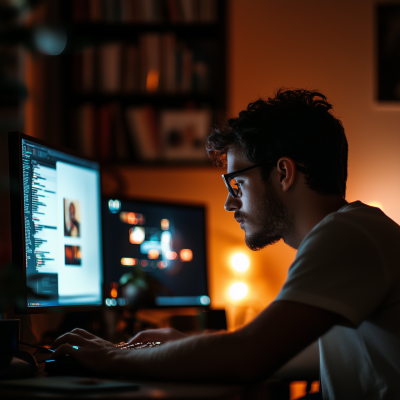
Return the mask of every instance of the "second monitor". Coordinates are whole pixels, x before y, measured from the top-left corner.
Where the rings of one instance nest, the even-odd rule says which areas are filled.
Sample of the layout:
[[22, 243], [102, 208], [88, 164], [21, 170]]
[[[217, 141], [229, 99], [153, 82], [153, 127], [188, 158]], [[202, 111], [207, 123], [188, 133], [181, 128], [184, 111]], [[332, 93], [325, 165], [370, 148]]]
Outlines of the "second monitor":
[[127, 199], [114, 199], [104, 198], [102, 202], [104, 257], [105, 306], [123, 305], [134, 302], [138, 307], [205, 306], [210, 304], [207, 282], [207, 269], [205, 219], [205, 208], [201, 206], [176, 204]]

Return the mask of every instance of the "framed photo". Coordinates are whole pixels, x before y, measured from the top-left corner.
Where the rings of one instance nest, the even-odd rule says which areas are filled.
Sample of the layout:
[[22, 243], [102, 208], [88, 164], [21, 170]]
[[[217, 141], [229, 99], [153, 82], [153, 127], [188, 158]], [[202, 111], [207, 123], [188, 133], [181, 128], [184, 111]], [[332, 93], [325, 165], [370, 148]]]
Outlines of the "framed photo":
[[172, 111], [165, 111], [160, 114], [161, 146], [162, 159], [172, 161], [199, 161], [207, 159], [207, 153], [205, 149], [205, 141], [210, 131], [211, 119], [211, 113], [209, 110], [189, 111]]
[[376, 99], [379, 103], [394, 104], [400, 104], [400, 3], [387, 2], [376, 4], [377, 40], [377, 82]]

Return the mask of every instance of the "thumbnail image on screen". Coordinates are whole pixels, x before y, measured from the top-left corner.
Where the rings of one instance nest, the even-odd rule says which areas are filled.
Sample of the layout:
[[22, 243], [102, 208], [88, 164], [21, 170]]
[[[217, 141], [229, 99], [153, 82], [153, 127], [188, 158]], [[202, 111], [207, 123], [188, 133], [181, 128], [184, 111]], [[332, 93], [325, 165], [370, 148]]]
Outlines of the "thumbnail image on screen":
[[109, 306], [124, 305], [128, 303], [135, 303], [139, 306], [206, 306], [211, 302], [208, 296], [205, 236], [205, 207], [129, 200], [103, 199], [102, 206], [105, 288], [104, 286], [105, 304]]
[[80, 225], [79, 221], [81, 220], [80, 215], [80, 202], [77, 200], [64, 199], [64, 235], [67, 236], [80, 237]]
[[102, 305], [102, 283], [103, 279], [102, 266], [100, 175], [98, 163], [74, 156], [26, 139], [22, 139], [23, 195], [27, 285], [32, 289], [27, 298], [27, 307], [44, 307], [78, 305]]

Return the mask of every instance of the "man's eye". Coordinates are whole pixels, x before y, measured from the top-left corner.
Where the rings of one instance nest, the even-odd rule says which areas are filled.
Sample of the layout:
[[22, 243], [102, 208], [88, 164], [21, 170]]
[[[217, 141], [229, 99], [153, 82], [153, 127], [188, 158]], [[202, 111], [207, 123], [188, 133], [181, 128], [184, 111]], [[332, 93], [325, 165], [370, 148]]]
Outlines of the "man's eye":
[[241, 183], [236, 181], [235, 181], [231, 183], [233, 184], [233, 186], [237, 189], [241, 189]]

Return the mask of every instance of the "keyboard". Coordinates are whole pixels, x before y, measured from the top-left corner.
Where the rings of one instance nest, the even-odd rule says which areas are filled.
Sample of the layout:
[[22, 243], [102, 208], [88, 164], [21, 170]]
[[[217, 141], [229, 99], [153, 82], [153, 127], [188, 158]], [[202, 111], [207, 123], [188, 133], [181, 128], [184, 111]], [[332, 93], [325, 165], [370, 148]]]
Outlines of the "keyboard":
[[124, 350], [129, 350], [133, 349], [135, 350], [145, 348], [157, 347], [161, 345], [161, 342], [147, 342], [141, 343], [143, 342], [131, 343], [122, 342], [114, 346]]

